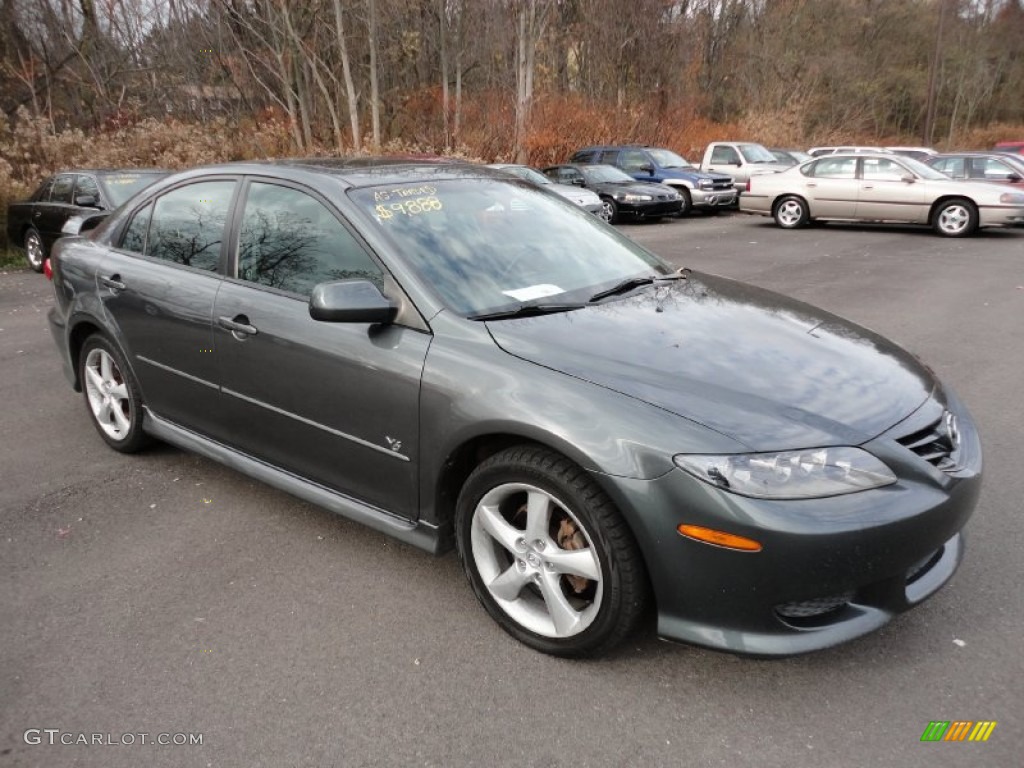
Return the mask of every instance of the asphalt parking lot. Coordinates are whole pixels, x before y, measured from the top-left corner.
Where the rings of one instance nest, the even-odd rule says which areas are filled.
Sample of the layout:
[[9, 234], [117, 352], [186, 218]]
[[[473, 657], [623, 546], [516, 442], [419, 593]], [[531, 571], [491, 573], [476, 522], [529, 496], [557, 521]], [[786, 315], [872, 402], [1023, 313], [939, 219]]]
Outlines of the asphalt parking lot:
[[[1019, 766], [1024, 745], [1024, 620], [1021, 437], [1024, 413], [1024, 230], [988, 230], [966, 240], [948, 240], [916, 228], [830, 225], [785, 232], [766, 219], [734, 214], [624, 226], [622, 230], [676, 264], [734, 277], [811, 302], [888, 336], [923, 358], [964, 399], [979, 425], [986, 453], [986, 480], [961, 570], [938, 596], [876, 633], [836, 649], [784, 660], [758, 661], [658, 641], [649, 629], [606, 660], [574, 663], [538, 655], [506, 636], [476, 602], [453, 555], [436, 559], [209, 462], [164, 446], [132, 458], [107, 450], [63, 376], [45, 321], [52, 288], [39, 274], [14, 270], [0, 275], [0, 643], [0, 766], [575, 766], [901, 766]], [[923, 730], [933, 720], [998, 721], [988, 743], [920, 742]], [[47, 743], [46, 728], [68, 734], [135, 735], [133, 745]], [[141, 734], [202, 734], [200, 745], [141, 744]], [[41, 744], [26, 744], [28, 729], [39, 729]]]

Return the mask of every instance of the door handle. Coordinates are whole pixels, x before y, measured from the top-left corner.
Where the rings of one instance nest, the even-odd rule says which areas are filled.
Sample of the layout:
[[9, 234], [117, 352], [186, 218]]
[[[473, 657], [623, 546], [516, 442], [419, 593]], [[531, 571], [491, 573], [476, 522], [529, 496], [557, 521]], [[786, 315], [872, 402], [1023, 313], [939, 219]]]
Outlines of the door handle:
[[105, 286], [116, 292], [121, 291], [126, 289], [126, 284], [122, 282], [119, 274], [115, 274], [110, 276], [100, 276], [99, 281]]
[[42, 212], [38, 210], [37, 210], [33, 213], [33, 217], [35, 218], [39, 218], [40, 217]]
[[873, 189], [875, 187], [872, 185], [864, 185], [862, 188], [862, 189], [869, 190]]
[[817, 186], [817, 184], [812, 182], [808, 182], [807, 184], [806, 182], [806, 187], [811, 188], [816, 188]]
[[256, 335], [259, 331], [255, 326], [251, 325], [247, 316], [243, 314], [239, 314], [232, 318], [225, 316], [218, 317], [218, 324], [223, 328], [230, 331], [235, 338], [243, 341], [245, 337]]

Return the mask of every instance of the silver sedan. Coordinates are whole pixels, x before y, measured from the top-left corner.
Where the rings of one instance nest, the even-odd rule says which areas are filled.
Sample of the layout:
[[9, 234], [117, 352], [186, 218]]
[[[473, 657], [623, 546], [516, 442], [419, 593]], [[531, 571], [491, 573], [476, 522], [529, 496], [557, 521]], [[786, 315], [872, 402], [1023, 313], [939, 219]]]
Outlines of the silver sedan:
[[605, 220], [609, 218], [605, 212], [601, 198], [595, 192], [580, 187], [557, 183], [535, 169], [522, 165], [497, 163], [488, 165], [488, 167], [504, 171], [556, 193]]
[[980, 227], [1024, 225], [1024, 192], [1012, 191], [996, 184], [956, 181], [911, 158], [880, 154], [839, 154], [819, 157], [781, 173], [752, 177], [740, 201], [740, 211], [773, 217], [780, 227], [793, 230], [815, 220], [892, 222], [930, 225], [938, 235], [953, 237], [970, 235]]

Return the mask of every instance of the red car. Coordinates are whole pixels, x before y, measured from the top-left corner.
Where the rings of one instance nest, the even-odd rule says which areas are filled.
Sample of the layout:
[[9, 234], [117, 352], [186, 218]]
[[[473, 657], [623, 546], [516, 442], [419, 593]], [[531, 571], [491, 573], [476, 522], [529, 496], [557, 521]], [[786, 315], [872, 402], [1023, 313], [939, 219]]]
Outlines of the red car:
[[999, 142], [995, 145], [994, 150], [1002, 152], [1012, 152], [1020, 154], [1024, 154], [1024, 141], [1007, 141], [1005, 142]]

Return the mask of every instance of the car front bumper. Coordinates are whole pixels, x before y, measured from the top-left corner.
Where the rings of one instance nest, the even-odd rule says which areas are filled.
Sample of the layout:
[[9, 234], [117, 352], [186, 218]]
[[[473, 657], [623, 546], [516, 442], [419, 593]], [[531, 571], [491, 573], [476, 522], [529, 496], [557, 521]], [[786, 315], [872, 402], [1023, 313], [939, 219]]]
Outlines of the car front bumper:
[[[879, 437], [863, 446], [891, 466], [899, 478], [893, 486], [828, 498], [779, 501], [743, 497], [709, 486], [677, 468], [654, 480], [615, 480], [610, 490], [620, 508], [634, 510], [629, 519], [646, 560], [658, 607], [658, 634], [664, 638], [742, 654], [778, 657], [826, 648], [871, 632], [938, 591], [952, 577], [964, 553], [962, 530], [973, 511], [981, 489], [981, 444], [968, 414], [960, 404], [948, 406], [959, 418], [961, 438], [956, 472], [942, 472], [891, 439]], [[731, 550], [683, 537], [676, 528], [683, 523], [721, 530], [761, 542], [760, 552]]]
[[682, 199], [671, 201], [655, 201], [631, 203], [615, 201], [620, 213], [627, 216], [632, 216], [636, 218], [649, 218], [660, 217], [678, 214], [682, 208]]
[[979, 206], [979, 227], [1001, 227], [1024, 226], [1024, 206], [1012, 205], [1002, 206]]
[[733, 187], [726, 189], [694, 189], [690, 190], [692, 204], [694, 208], [714, 208], [729, 207], [735, 205], [739, 197], [739, 192]]

